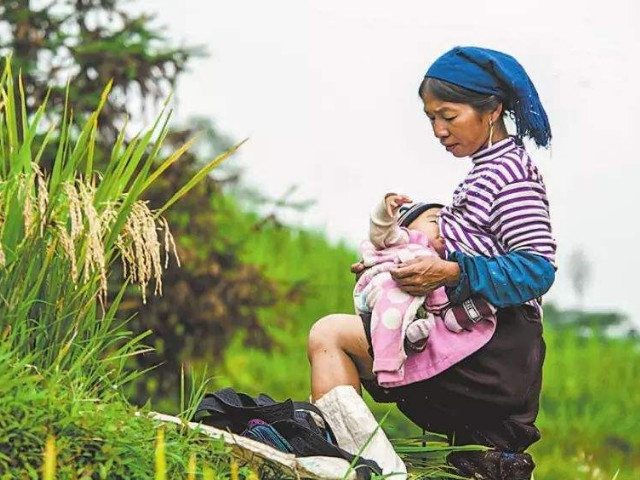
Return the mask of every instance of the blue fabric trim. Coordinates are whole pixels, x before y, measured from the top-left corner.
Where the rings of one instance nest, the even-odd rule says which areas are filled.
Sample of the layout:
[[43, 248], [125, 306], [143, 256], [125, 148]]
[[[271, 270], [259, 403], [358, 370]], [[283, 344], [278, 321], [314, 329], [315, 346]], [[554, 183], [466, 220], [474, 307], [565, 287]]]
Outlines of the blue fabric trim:
[[454, 287], [447, 287], [446, 292], [451, 302], [459, 303], [474, 295], [480, 295], [496, 307], [501, 308], [518, 305], [539, 297], [548, 291], [555, 279], [555, 269], [549, 260], [540, 255], [522, 251], [514, 251], [504, 255], [495, 257], [471, 256], [456, 251], [449, 255], [448, 260], [457, 262], [460, 268], [460, 283]]
[[[459, 304], [474, 294], [471, 290], [469, 278], [467, 272], [463, 270], [463, 266], [458, 262], [460, 269], [460, 276], [458, 285], [454, 287], [446, 287], [446, 293], [450, 301], [455, 304]], [[453, 254], [448, 257], [448, 261], [457, 261]]]

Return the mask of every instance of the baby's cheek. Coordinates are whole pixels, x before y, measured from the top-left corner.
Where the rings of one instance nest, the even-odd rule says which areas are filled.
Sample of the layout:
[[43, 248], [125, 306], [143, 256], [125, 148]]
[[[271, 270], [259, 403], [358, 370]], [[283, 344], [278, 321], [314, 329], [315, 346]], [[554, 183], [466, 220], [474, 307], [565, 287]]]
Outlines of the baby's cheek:
[[438, 254], [440, 258], [445, 258], [445, 248], [444, 239], [439, 235], [437, 235], [433, 240], [429, 239], [430, 244]]
[[434, 246], [440, 243], [441, 243], [441, 237], [438, 228], [434, 224], [430, 224], [430, 225], [426, 230], [425, 232], [430, 245], [436, 247]]

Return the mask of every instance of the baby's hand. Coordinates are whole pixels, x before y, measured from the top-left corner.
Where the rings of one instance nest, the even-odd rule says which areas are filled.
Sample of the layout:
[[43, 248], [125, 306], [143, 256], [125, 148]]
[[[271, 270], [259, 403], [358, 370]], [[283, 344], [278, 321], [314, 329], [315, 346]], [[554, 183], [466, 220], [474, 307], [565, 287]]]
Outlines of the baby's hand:
[[408, 196], [404, 195], [392, 194], [388, 194], [385, 198], [385, 203], [387, 212], [390, 217], [395, 217], [398, 211], [399, 207], [405, 204], [413, 202]]

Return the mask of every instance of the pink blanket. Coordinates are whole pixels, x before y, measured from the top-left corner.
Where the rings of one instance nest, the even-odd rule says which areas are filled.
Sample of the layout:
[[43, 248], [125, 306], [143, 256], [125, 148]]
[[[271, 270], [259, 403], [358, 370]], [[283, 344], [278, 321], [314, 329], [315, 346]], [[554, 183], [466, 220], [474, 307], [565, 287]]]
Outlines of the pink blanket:
[[[416, 230], [407, 230], [408, 243], [378, 250], [368, 241], [361, 243], [360, 252], [365, 266], [369, 267], [359, 279], [354, 290], [354, 302], [357, 313], [371, 313], [371, 334], [374, 357], [373, 371], [380, 386], [387, 387], [401, 386], [433, 377], [475, 352], [489, 341], [495, 330], [495, 316], [490, 316], [474, 325], [472, 329], [456, 333], [447, 329], [440, 315], [449, 304], [443, 287], [424, 297], [415, 297], [402, 291], [388, 273], [410, 259], [437, 254], [429, 247], [425, 234]], [[405, 333], [408, 326], [416, 317], [417, 310], [423, 304], [436, 323], [429, 335], [425, 349], [419, 352], [406, 352], [404, 346]]]

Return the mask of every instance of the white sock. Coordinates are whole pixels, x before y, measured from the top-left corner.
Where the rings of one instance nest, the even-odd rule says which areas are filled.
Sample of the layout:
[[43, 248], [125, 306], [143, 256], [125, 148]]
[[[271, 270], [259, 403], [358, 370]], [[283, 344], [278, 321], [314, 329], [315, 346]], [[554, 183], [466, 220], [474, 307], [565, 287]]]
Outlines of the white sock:
[[379, 426], [373, 415], [353, 386], [343, 385], [334, 388], [314, 403], [322, 412], [333, 431], [340, 447], [352, 454], [358, 454], [363, 446], [368, 445], [360, 454], [363, 458], [376, 461], [385, 475], [394, 474], [387, 477], [393, 480], [407, 480], [406, 467], [393, 448], [384, 431]]
[[429, 315], [427, 318], [414, 320], [411, 324], [408, 325], [405, 335], [406, 339], [412, 344], [417, 344], [427, 339], [431, 331], [435, 326], [435, 320], [433, 315]]

